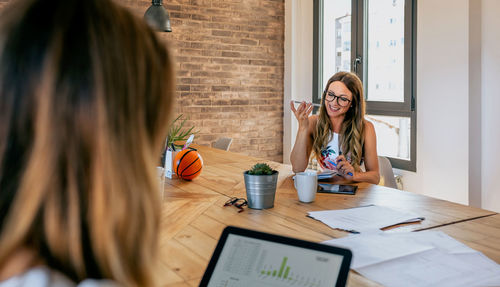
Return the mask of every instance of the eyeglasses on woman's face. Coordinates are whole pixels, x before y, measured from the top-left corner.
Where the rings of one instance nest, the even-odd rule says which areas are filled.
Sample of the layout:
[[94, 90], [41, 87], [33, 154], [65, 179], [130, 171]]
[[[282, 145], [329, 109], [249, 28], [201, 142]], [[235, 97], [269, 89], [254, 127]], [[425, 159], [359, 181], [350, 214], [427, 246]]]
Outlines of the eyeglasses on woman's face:
[[348, 106], [351, 101], [351, 100], [344, 96], [339, 96], [335, 95], [332, 91], [328, 91], [325, 97], [325, 99], [327, 102], [331, 102], [335, 100], [336, 98], [338, 106], [344, 107]]

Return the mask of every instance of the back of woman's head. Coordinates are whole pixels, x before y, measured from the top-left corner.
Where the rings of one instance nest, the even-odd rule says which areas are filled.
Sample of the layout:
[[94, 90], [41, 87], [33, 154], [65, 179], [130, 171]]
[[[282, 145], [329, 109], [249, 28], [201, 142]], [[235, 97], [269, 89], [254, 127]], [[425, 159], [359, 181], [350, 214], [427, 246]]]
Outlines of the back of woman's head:
[[151, 285], [159, 221], [159, 198], [154, 168], [166, 133], [172, 95], [173, 73], [166, 48], [143, 22], [109, 0], [59, 1], [19, 0], [0, 17], [0, 270], [8, 261], [9, 257], [20, 248], [33, 249], [45, 264], [62, 272], [75, 281], [87, 278], [108, 278], [126, 285]]

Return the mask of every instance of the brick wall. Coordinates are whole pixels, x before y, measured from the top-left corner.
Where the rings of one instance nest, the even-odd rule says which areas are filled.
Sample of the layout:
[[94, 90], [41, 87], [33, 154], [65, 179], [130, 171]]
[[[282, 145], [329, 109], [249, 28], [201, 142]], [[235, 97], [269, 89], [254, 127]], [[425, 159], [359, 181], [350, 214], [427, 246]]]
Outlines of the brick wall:
[[[170, 14], [173, 33], [159, 33], [168, 43], [175, 55], [177, 75], [176, 100], [176, 115], [181, 113], [189, 118], [188, 124], [193, 125], [200, 131], [195, 140], [195, 144], [210, 145], [218, 138], [224, 136], [233, 138], [232, 151], [282, 162], [283, 116], [284, 36], [284, 0], [163, 0], [164, 4]], [[141, 18], [152, 1], [140, 0], [115, 0], [128, 7]], [[10, 0], [0, 0], [0, 10], [4, 4]]]

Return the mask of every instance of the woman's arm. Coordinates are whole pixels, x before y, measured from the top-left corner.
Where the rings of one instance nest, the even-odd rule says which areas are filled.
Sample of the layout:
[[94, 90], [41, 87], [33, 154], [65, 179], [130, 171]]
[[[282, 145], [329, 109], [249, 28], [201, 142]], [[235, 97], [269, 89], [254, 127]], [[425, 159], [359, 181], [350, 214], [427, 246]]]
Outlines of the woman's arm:
[[[372, 123], [365, 120], [364, 123], [365, 127], [363, 137], [364, 135], [364, 160], [366, 172], [359, 171], [355, 171], [348, 161], [346, 161], [342, 154], [337, 159], [338, 164], [337, 167], [342, 175], [347, 179], [357, 182], [366, 182], [376, 184], [378, 184], [380, 180], [379, 168], [378, 163], [378, 158], [376, 146], [376, 136], [374, 127]], [[348, 174], [351, 172], [352, 176]]]
[[296, 110], [292, 101], [291, 103], [291, 109], [298, 121], [299, 125], [295, 143], [291, 152], [290, 157], [290, 161], [292, 165], [292, 169], [295, 173], [304, 171], [308, 167], [309, 158], [312, 148], [313, 140], [312, 136], [317, 120], [317, 116], [314, 115], [309, 117], [309, 115], [312, 111], [312, 104], [301, 103]]

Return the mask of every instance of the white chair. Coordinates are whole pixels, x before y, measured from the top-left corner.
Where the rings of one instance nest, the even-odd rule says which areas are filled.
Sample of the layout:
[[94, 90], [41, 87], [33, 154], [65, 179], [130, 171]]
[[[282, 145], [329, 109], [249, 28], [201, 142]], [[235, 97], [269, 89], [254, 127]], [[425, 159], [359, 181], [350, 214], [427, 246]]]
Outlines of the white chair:
[[382, 185], [388, 187], [397, 189], [398, 187], [395, 179], [394, 174], [391, 163], [390, 162], [388, 158], [382, 156], [378, 156], [379, 169], [380, 175], [380, 180], [379, 185]]
[[223, 150], [228, 151], [232, 142], [233, 139], [232, 138], [222, 137], [223, 138], [219, 138], [214, 144], [213, 147], [219, 149]]

